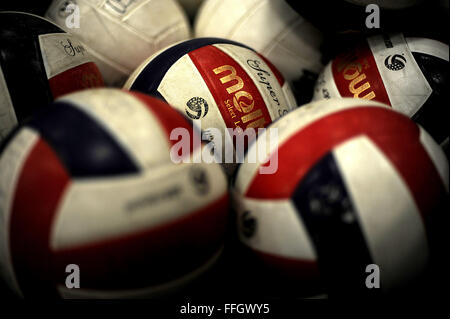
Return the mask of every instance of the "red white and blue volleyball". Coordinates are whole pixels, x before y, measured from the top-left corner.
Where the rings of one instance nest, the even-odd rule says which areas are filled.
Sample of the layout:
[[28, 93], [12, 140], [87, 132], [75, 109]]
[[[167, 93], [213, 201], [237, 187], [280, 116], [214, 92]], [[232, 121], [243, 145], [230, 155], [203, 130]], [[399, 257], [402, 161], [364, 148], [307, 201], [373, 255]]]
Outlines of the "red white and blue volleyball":
[[[138, 91], [156, 96], [165, 101], [192, 120], [198, 120], [204, 132], [208, 133], [209, 128], [221, 129], [223, 138], [221, 145], [225, 146], [232, 138], [226, 129], [242, 131], [267, 127], [271, 123], [297, 106], [289, 85], [270, 61], [247, 46], [230, 40], [215, 38], [198, 38], [174, 45], [152, 56], [146, 61], [130, 76], [124, 88]], [[228, 173], [234, 169], [227, 169]]]
[[[159, 100], [142, 94], [110, 89], [96, 89], [68, 95], [58, 100], [14, 133], [0, 157], [0, 208], [1, 230], [0, 253], [1, 275], [16, 294], [25, 297], [58, 296], [66, 298], [122, 298], [158, 296], [190, 282], [212, 266], [221, 254], [228, 211], [227, 181], [219, 164], [175, 164], [170, 161], [170, 131], [175, 127], [183, 127], [192, 132], [192, 127], [182, 116]], [[80, 268], [81, 289], [68, 289], [66, 283], [66, 268], [70, 264]], [[189, 156], [200, 150], [198, 146]]]
[[[366, 286], [366, 267], [376, 265], [381, 272], [378, 292], [391, 292], [408, 285], [423, 274], [434, 254], [444, 254], [433, 246], [433, 223], [448, 212], [443, 208], [448, 199], [449, 179], [448, 161], [442, 150], [426, 131], [404, 115], [391, 110], [387, 105], [367, 100], [346, 98], [325, 100], [303, 106], [277, 121], [269, 128], [278, 128], [279, 136], [278, 147], [267, 149], [266, 158], [258, 163], [244, 162], [239, 168], [233, 190], [238, 227], [239, 238], [259, 263], [257, 267], [264, 267], [296, 283], [298, 292], [305, 283], [325, 284], [324, 293], [340, 296], [364, 296], [375, 292]], [[273, 174], [260, 174], [259, 167], [275, 155], [278, 159], [278, 170]], [[266, 134], [261, 134], [258, 139], [264, 139]]]

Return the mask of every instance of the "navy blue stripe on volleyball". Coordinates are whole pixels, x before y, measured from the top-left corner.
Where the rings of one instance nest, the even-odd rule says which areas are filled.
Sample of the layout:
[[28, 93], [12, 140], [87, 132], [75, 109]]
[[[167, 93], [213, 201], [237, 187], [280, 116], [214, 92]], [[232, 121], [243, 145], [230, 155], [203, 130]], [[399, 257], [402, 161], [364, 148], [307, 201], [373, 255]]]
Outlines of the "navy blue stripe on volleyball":
[[298, 213], [306, 228], [314, 245], [321, 274], [329, 288], [330, 294], [337, 293], [344, 295], [360, 294], [368, 291], [365, 282], [367, 275], [365, 271], [366, 266], [373, 263], [369, 249], [359, 224], [356, 210], [347, 191], [332, 153], [328, 153], [309, 171], [298, 185], [293, 193], [292, 200], [297, 209]]
[[44, 111], [37, 114], [27, 125], [37, 130], [41, 136], [52, 148], [57, 154], [65, 167], [71, 176], [80, 178], [89, 177], [111, 176], [134, 173], [140, 171], [138, 167], [112, 136], [87, 114], [69, 103], [63, 102], [56, 102], [51, 105]]
[[[165, 100], [158, 91], [158, 88], [165, 75], [175, 62], [188, 53], [205, 46], [216, 44], [231, 44], [247, 48], [253, 51], [254, 50], [240, 43], [234, 41], [218, 38], [197, 38], [199, 39], [194, 39], [183, 42], [169, 48], [158, 55], [148, 63], [134, 81], [129, 90], [134, 90], [155, 96], [163, 100]], [[179, 79], [182, 81], [187, 81], [190, 79]]]
[[413, 56], [431, 88], [432, 88], [432, 92], [425, 103], [421, 107], [412, 117], [414, 121], [422, 126], [438, 143], [442, 143], [449, 135], [448, 131], [447, 122], [450, 113], [447, 106], [448, 84], [450, 81], [450, 77], [448, 69], [449, 62], [435, 56], [423, 53], [412, 52]]

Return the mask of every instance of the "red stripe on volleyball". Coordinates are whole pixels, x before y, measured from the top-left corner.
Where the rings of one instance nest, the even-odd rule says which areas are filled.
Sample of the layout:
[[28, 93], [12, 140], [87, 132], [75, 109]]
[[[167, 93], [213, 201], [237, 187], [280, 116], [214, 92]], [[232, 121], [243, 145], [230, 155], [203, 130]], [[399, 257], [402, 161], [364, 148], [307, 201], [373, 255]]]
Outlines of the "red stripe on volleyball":
[[372, 99], [390, 105], [391, 103], [371, 50], [366, 42], [353, 50], [339, 56], [332, 62], [332, 73], [337, 87], [342, 97], [350, 97]]
[[[69, 176], [55, 153], [45, 141], [39, 140], [35, 145], [28, 156], [21, 171], [14, 197], [10, 223], [10, 243], [11, 255], [15, 273], [20, 287], [25, 295], [32, 294], [39, 296], [56, 293], [52, 286], [51, 257], [49, 246], [52, 226], [57, 210], [58, 204], [70, 180]], [[65, 269], [60, 269], [60, 273], [64, 273]]]
[[268, 66], [272, 72], [275, 76], [281, 88], [284, 85], [285, 81], [284, 77], [283, 76], [279, 70], [266, 58], [262, 55], [258, 53], [258, 55]]
[[271, 199], [289, 198], [297, 185], [314, 164], [323, 156], [339, 144], [359, 135], [366, 135], [372, 140], [393, 165], [408, 187], [422, 215], [427, 215], [446, 193], [445, 189], [437, 170], [419, 140], [419, 127], [404, 115], [383, 108], [367, 107], [360, 107], [336, 112], [317, 120], [296, 133], [278, 148], [278, 157], [279, 161], [278, 170], [272, 175], [256, 174], [246, 193], [248, 197]]
[[104, 85], [102, 76], [96, 64], [92, 62], [88, 62], [72, 68], [60, 73], [49, 79], [49, 84], [52, 94], [55, 99], [63, 95], [73, 92], [89, 88], [101, 87]]
[[222, 247], [227, 221], [229, 195], [224, 195], [219, 199], [199, 210], [188, 214], [169, 223], [137, 233], [54, 252], [54, 272], [60, 274], [59, 282], [64, 283], [65, 277], [60, 270], [65, 268], [67, 264], [75, 263], [81, 268], [82, 288], [103, 289], [131, 289], [144, 288], [174, 280], [195, 270], [209, 260]]
[[[255, 128], [268, 126], [271, 122], [271, 118], [264, 100], [254, 82], [247, 73], [234, 59], [224, 52], [213, 46], [206, 46], [188, 53], [191, 59], [203, 78], [213, 96], [227, 127], [230, 128], [240, 128], [244, 130], [249, 127]], [[239, 78], [242, 82], [242, 87], [238, 89], [236, 85], [240, 83]], [[235, 107], [234, 99], [236, 99], [239, 109]], [[231, 74], [234, 70], [235, 75]], [[249, 107], [253, 104], [253, 107]], [[255, 126], [251, 125], [259, 124]]]

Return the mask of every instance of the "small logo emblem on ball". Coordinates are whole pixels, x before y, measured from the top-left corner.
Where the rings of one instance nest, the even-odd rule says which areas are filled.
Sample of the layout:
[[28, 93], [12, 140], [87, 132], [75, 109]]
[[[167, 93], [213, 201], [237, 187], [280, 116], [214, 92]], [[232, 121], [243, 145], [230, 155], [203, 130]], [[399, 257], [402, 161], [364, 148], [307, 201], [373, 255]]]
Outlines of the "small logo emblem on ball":
[[209, 181], [205, 171], [202, 169], [197, 168], [193, 168], [190, 173], [190, 177], [193, 183], [193, 185], [196, 190], [198, 194], [203, 195], [208, 193], [209, 191]]
[[406, 63], [406, 59], [405, 57], [401, 55], [396, 54], [392, 56], [391, 55], [387, 56], [387, 57], [384, 62], [386, 67], [390, 70], [394, 71], [398, 71], [404, 68]]
[[205, 99], [204, 99], [200, 97], [192, 97], [186, 104], [187, 108], [186, 109], [186, 113], [190, 118], [195, 120], [198, 119], [203, 118], [208, 112], [208, 105]]

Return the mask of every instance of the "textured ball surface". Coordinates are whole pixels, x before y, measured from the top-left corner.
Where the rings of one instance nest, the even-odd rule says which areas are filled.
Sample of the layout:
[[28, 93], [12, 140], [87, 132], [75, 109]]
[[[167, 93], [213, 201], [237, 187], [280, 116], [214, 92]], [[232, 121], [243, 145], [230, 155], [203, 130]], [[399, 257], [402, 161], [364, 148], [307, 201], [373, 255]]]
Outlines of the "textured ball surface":
[[143, 63], [131, 76], [125, 85], [126, 89], [135, 90], [159, 97], [193, 120], [199, 120], [202, 129], [206, 132], [211, 128], [219, 129], [224, 139], [220, 144], [225, 148], [226, 142], [232, 139], [226, 128], [230, 128], [239, 132], [244, 131], [248, 128], [256, 129], [266, 127], [273, 121], [287, 113], [296, 106], [295, 99], [288, 84], [278, 70], [263, 56], [243, 45], [229, 40], [213, 38], [200, 38], [183, 42], [173, 46], [153, 56]]
[[[133, 70], [144, 60], [157, 51], [175, 42], [187, 39], [190, 35], [190, 28], [186, 17], [176, 0], [147, 0], [125, 1], [108, 0], [104, 1], [88, 0], [54, 0], [46, 14], [48, 18], [65, 30], [78, 36], [83, 43], [88, 47], [93, 54], [107, 84], [117, 86], [121, 86]], [[68, 5], [77, 5], [79, 12], [79, 25], [77, 27], [73, 9], [68, 9]]]
[[357, 97], [382, 102], [405, 114], [421, 125], [440, 143], [448, 138], [447, 119], [449, 114], [447, 104], [449, 76], [448, 68], [449, 62], [449, 50], [447, 45], [438, 41], [424, 38], [405, 38], [401, 33], [389, 36], [376, 36], [368, 38], [366, 42], [355, 48], [339, 56], [328, 64], [317, 80], [314, 96], [315, 100], [326, 98], [341, 97]]
[[[365, 285], [367, 274], [365, 270], [368, 265], [377, 264], [381, 270], [381, 288], [386, 291], [402, 287], [422, 274], [430, 259], [430, 223], [436, 215], [445, 213], [440, 207], [448, 198], [449, 177], [448, 162], [441, 149], [423, 129], [405, 116], [377, 102], [354, 99], [334, 99], [315, 102], [297, 109], [275, 123], [270, 128], [278, 128], [278, 145], [266, 151], [266, 156], [257, 163], [244, 162], [239, 169], [234, 187], [239, 236], [241, 240], [259, 260], [260, 264], [273, 269], [293, 279], [306, 281], [323, 280], [330, 290], [365, 294], [370, 292]], [[266, 159], [278, 162], [278, 170], [273, 174], [259, 174], [259, 168]], [[268, 134], [262, 134], [257, 139], [265, 139]]]
[[293, 80], [301, 77], [305, 70], [317, 73], [323, 68], [320, 62], [321, 55], [319, 49], [322, 39], [321, 33], [299, 15], [283, 0], [229, 0], [225, 1], [217, 0], [206, 0], [200, 9], [195, 24], [195, 36], [200, 37], [220, 37], [244, 43], [262, 54], [272, 62], [280, 70], [287, 80]]
[[[192, 132], [192, 126], [174, 110], [158, 100], [144, 95], [109, 89], [97, 89], [68, 95], [58, 100], [16, 132], [0, 157], [0, 231], [0, 274], [15, 292], [24, 296], [40, 296], [57, 295], [69, 298], [118, 298], [152, 296], [180, 286], [193, 279], [211, 266], [221, 252], [228, 210], [227, 182], [219, 164], [172, 163], [169, 154], [173, 142], [169, 138], [172, 128], [184, 128]], [[66, 266], [72, 264], [79, 266], [81, 279], [80, 289], [66, 289]], [[196, 147], [188, 156], [200, 151], [201, 147]]]

